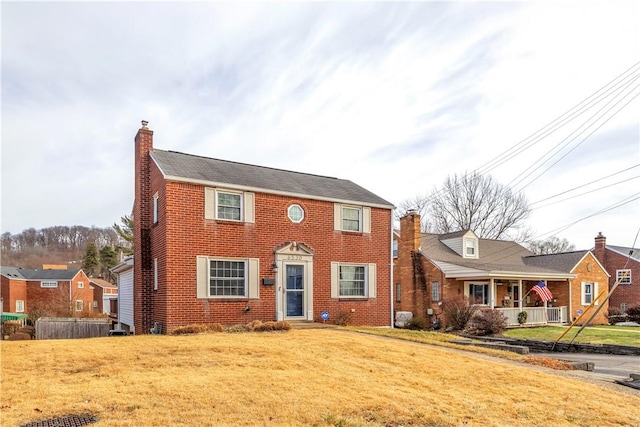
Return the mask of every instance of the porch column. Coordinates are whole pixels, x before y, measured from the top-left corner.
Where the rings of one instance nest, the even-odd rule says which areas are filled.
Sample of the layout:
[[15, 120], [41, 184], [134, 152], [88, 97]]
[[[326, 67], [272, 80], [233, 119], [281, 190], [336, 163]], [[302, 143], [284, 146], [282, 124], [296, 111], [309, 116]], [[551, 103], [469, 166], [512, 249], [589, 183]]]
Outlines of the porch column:
[[522, 312], [524, 306], [523, 303], [523, 294], [522, 283], [522, 279], [518, 279], [519, 295], [519, 307]]
[[497, 293], [496, 285], [495, 282], [494, 278], [491, 278], [490, 280], [491, 298], [490, 303], [490, 307], [491, 309], [495, 309], [495, 301]]

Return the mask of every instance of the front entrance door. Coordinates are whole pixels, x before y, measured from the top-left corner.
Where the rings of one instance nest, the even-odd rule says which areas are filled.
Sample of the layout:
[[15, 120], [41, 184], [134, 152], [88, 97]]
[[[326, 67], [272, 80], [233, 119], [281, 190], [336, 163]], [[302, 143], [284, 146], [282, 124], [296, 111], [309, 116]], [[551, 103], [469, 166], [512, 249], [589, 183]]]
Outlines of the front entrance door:
[[519, 293], [520, 288], [519, 285], [512, 285], [512, 295], [511, 295], [513, 303], [514, 304], [513, 307], [519, 307], [520, 303], [519, 302], [519, 297], [520, 291]]
[[286, 318], [300, 318], [304, 317], [304, 295], [305, 291], [304, 286], [304, 265], [292, 264], [285, 264], [285, 308]]

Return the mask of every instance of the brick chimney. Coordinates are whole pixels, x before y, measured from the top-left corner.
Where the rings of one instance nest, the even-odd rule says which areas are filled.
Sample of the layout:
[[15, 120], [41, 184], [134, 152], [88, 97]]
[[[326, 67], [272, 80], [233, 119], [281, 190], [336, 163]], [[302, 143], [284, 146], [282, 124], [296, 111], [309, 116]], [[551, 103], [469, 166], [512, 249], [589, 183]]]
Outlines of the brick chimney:
[[598, 260], [602, 265], [606, 267], [605, 258], [606, 237], [600, 231], [596, 237], [595, 236], [595, 241], [594, 254]]
[[153, 132], [147, 128], [148, 122], [143, 120], [142, 126], [138, 131], [135, 138], [135, 196], [133, 213], [134, 224], [134, 315], [135, 333], [140, 334], [148, 333], [153, 325], [153, 301], [152, 297], [153, 281], [153, 272], [151, 248], [151, 237], [150, 232], [153, 219], [153, 204], [151, 192], [150, 165], [151, 160], [149, 154], [153, 147]]
[[407, 253], [411, 251], [416, 251], [419, 249], [421, 240], [421, 216], [414, 210], [409, 210], [400, 220], [400, 239], [398, 247], [398, 250]]

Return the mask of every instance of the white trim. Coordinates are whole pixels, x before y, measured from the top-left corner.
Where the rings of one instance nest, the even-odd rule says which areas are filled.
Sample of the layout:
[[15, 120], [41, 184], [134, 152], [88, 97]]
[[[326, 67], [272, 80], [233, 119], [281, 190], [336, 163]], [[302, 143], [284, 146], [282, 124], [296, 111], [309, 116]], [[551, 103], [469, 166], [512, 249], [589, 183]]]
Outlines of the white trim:
[[[300, 205], [296, 203], [292, 203], [294, 204], [289, 205], [287, 209], [287, 216], [289, 220], [293, 223], [299, 224], [303, 221], [305, 217], [305, 213], [304, 208]], [[295, 208], [299, 209], [299, 211], [301, 215], [299, 219], [296, 219], [292, 217], [292, 210]]]
[[[196, 256], [196, 298], [201, 299], [221, 300], [230, 299], [255, 299], [259, 298], [259, 275], [260, 271], [258, 258], [236, 258], [222, 257]], [[244, 286], [244, 295], [210, 295], [210, 261], [222, 261], [243, 262], [245, 267]]]
[[[582, 281], [580, 291], [580, 302], [582, 306], [586, 306], [590, 305], [594, 301], [595, 301], [594, 305], [598, 305], [598, 301], [596, 300], [598, 296], [598, 282]], [[592, 284], [591, 295], [591, 301], [586, 302], [585, 297], [585, 284]]]
[[[337, 262], [331, 262], [331, 298], [336, 299], [375, 299], [377, 290], [377, 267], [375, 263], [359, 263]], [[365, 295], [340, 295], [340, 280], [339, 275], [341, 266], [349, 266], [364, 267], [364, 291]]]
[[42, 280], [40, 286], [42, 288], [57, 288], [58, 286], [58, 281], [50, 280]]
[[[229, 221], [239, 222], [243, 222], [244, 216], [244, 196], [242, 192], [231, 190], [215, 188], [214, 207], [214, 215], [216, 220]], [[224, 218], [220, 218], [218, 209], [219, 207], [219, 195], [223, 194], [238, 196], [240, 202], [239, 211], [239, 219]]]
[[[618, 283], [625, 286], [633, 284], [632, 283], [632, 269], [616, 269], [616, 283]], [[621, 281], [621, 276], [620, 278], [622, 272], [628, 272], [628, 276], [626, 275], [625, 279], [628, 278], [628, 282], [625, 282]]]
[[345, 199], [341, 199], [297, 193], [267, 189], [256, 187], [237, 185], [226, 183], [221, 183], [204, 180], [191, 179], [162, 174], [166, 180], [169, 181], [189, 183], [207, 186], [210, 187], [220, 187], [238, 191], [251, 191], [264, 194], [269, 194], [285, 196], [304, 199], [326, 201], [344, 204], [352, 204], [392, 210], [396, 206]]
[[77, 288], [80, 289], [84, 289], [84, 283], [83, 281], [79, 281], [78, 283], [77, 281]]
[[16, 300], [15, 303], [15, 307], [16, 313], [20, 313], [24, 312], [24, 300]]

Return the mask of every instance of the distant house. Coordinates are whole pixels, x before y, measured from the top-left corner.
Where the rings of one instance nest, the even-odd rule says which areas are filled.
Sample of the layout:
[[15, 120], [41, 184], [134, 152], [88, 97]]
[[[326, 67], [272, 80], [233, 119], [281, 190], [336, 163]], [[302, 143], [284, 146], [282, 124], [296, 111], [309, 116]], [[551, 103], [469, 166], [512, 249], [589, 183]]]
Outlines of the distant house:
[[94, 295], [93, 308], [95, 312], [106, 314], [115, 314], [117, 311], [117, 303], [118, 291], [117, 286], [103, 279], [97, 278], [90, 278], [90, 283], [94, 290]]
[[595, 237], [595, 246], [593, 250], [598, 259], [610, 275], [609, 285], [612, 289], [616, 282], [620, 282], [614, 290], [609, 302], [609, 307], [617, 309], [624, 313], [630, 307], [640, 306], [640, 248], [635, 248], [619, 246], [607, 245], [605, 236], [600, 233]]
[[48, 315], [70, 316], [80, 316], [84, 313], [93, 312], [93, 290], [90, 286], [88, 276], [80, 269], [27, 269], [5, 266], [1, 266], [0, 271], [0, 297], [2, 298], [3, 312], [24, 313], [30, 314], [41, 313]]
[[[567, 323], [580, 316], [600, 293], [608, 291], [608, 274], [591, 251], [585, 250], [558, 254], [537, 256], [515, 242], [479, 238], [470, 230], [446, 234], [420, 233], [420, 215], [411, 211], [400, 220], [400, 232], [395, 234], [398, 244], [398, 256], [394, 263], [394, 276], [395, 288], [394, 311], [410, 311], [416, 316], [430, 318], [442, 312], [441, 302], [451, 298], [467, 297], [471, 302], [481, 306], [502, 311], [511, 325], [517, 325], [518, 312], [527, 311], [528, 324]], [[553, 299], [544, 302], [532, 289], [541, 283], [552, 293]], [[606, 306], [592, 322], [606, 324]]]
[[[146, 333], [156, 325], [164, 332], [186, 324], [199, 323], [237, 324], [257, 320], [321, 321], [324, 312], [330, 321], [337, 319], [360, 325], [389, 326], [391, 322], [390, 282], [391, 266], [392, 204], [373, 193], [348, 180], [240, 163], [157, 149], [153, 147], [153, 135], [144, 122], [135, 139], [135, 166], [133, 315], [136, 333]], [[124, 309], [125, 301], [121, 301], [120, 312]]]
[[118, 320], [118, 329], [122, 329], [131, 332], [135, 332], [134, 317], [134, 303], [133, 305], [134, 296], [133, 279], [134, 275], [133, 264], [133, 255], [125, 258], [122, 262], [111, 269], [112, 272], [117, 275], [117, 288], [118, 292], [116, 312]]

